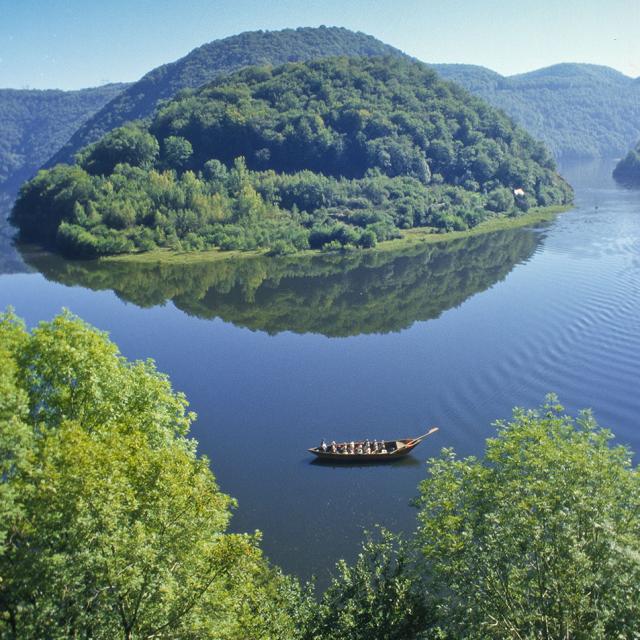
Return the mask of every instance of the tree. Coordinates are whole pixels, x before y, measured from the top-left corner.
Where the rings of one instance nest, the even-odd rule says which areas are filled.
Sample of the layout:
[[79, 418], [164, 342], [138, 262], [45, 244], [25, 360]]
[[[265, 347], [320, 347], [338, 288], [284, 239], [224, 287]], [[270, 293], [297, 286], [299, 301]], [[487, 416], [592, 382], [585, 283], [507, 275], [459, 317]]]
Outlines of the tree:
[[[0, 550], [0, 638], [136, 638], [295, 638], [291, 616], [298, 592], [296, 584], [268, 566], [257, 545], [259, 535], [225, 534], [234, 500], [219, 491], [207, 459], [197, 455], [196, 443], [186, 436], [194, 415], [186, 412], [186, 398], [172, 390], [167, 378], [157, 372], [151, 362], [128, 363], [106, 336], [66, 313], [28, 333], [12, 314], [0, 316], [0, 354], [2, 361], [0, 423], [2, 546]], [[12, 420], [13, 432], [5, 427]]]
[[185, 138], [178, 136], [168, 136], [163, 143], [163, 152], [164, 160], [168, 167], [178, 170], [184, 169], [193, 154], [193, 149], [191, 143]]
[[609, 446], [611, 432], [599, 428], [590, 412], [582, 412], [576, 421], [565, 414], [553, 397], [537, 411], [515, 410], [511, 422], [497, 422], [498, 436], [488, 441], [485, 459], [457, 459], [452, 451], [444, 451], [441, 458], [431, 461], [429, 478], [420, 485], [418, 544], [433, 585], [445, 599], [441, 619], [453, 637], [599, 640], [636, 637], [640, 632], [640, 601], [637, 594], [640, 581], [640, 473], [632, 467], [630, 452], [622, 446]]
[[156, 138], [135, 123], [129, 123], [108, 133], [99, 141], [85, 148], [79, 155], [79, 164], [89, 173], [95, 175], [104, 175], [112, 172], [117, 164], [124, 163], [139, 167], [148, 167], [153, 163], [159, 153], [159, 146]]
[[342, 560], [337, 564], [338, 574], [323, 595], [321, 601], [307, 621], [305, 640], [409, 640], [434, 622], [435, 610], [429, 601], [419, 574], [415, 573], [414, 557], [406, 543], [387, 531], [381, 529], [378, 541], [368, 536], [355, 563], [351, 566]]

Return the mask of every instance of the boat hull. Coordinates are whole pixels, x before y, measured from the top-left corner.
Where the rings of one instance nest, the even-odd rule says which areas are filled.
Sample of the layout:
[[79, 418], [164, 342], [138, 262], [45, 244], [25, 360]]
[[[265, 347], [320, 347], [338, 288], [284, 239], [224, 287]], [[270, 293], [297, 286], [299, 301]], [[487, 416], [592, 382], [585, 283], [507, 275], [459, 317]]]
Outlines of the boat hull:
[[364, 454], [336, 453], [329, 451], [324, 451], [318, 447], [309, 449], [309, 452], [315, 455], [319, 460], [350, 464], [357, 463], [374, 463], [391, 462], [402, 458], [407, 455], [416, 447], [419, 442], [409, 444], [404, 441], [398, 441], [402, 442], [402, 446], [397, 448], [393, 451], [386, 453], [378, 453]]

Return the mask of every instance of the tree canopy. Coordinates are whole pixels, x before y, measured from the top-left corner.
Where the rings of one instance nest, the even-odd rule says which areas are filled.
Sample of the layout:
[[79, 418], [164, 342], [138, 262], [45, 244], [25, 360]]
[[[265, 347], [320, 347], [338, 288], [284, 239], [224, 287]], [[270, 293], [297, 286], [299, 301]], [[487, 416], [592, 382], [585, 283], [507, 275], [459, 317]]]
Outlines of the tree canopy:
[[637, 594], [640, 577], [640, 475], [626, 447], [610, 445], [611, 433], [599, 427], [588, 411], [573, 420], [553, 398], [538, 410], [515, 410], [512, 421], [497, 423], [498, 435], [488, 441], [484, 459], [457, 459], [452, 451], [445, 451], [440, 459], [430, 461], [428, 477], [420, 487], [417, 541], [432, 592], [437, 592], [444, 625], [452, 638], [526, 638], [599, 640], [636, 637], [640, 632], [640, 601]]
[[397, 58], [334, 58], [319, 61], [246, 69], [196, 91], [187, 92], [165, 105], [149, 125], [131, 124], [110, 133], [78, 154], [76, 166], [60, 165], [39, 175], [23, 187], [12, 214], [24, 237], [51, 243], [70, 254], [89, 256], [147, 250], [160, 246], [178, 249], [218, 248], [247, 250], [269, 247], [273, 253], [286, 253], [308, 248], [367, 247], [398, 235], [401, 228], [426, 227], [444, 232], [472, 227], [493, 215], [514, 215], [530, 207], [569, 203], [572, 190], [557, 174], [548, 151], [503, 115], [455, 86], [443, 82], [424, 64]]
[[107, 104], [76, 131], [64, 146], [48, 161], [47, 166], [71, 161], [75, 153], [126, 122], [150, 117], [161, 102], [173, 98], [180, 90], [199, 87], [221, 76], [252, 65], [278, 64], [336, 56], [361, 56], [404, 55], [398, 50], [369, 35], [339, 27], [328, 27], [322, 26], [317, 28], [305, 27], [272, 31], [251, 31], [206, 43], [195, 49], [179, 60], [160, 66], [148, 72], [138, 81], [128, 86], [122, 94]]
[[66, 312], [28, 333], [12, 312], [0, 316], [0, 592], [0, 638], [211, 638], [291, 638], [294, 626], [288, 611], [297, 587], [265, 563], [258, 546], [259, 535], [225, 533], [234, 501], [218, 489], [207, 459], [197, 455], [195, 442], [187, 437], [192, 415], [182, 394], [173, 391], [167, 378], [156, 371], [152, 361], [128, 362], [105, 336]]

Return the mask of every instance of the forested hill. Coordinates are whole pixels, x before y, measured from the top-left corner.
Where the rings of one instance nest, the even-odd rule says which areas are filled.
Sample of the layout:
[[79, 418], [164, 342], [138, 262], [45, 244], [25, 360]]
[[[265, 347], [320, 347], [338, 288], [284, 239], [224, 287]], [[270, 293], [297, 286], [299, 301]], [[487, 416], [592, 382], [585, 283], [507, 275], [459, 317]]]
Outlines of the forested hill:
[[460, 84], [492, 105], [502, 109], [536, 138], [544, 141], [556, 157], [620, 157], [640, 138], [640, 80], [630, 78], [608, 67], [586, 64], [560, 64], [519, 75], [504, 77], [486, 68], [472, 65], [438, 64], [432, 66], [442, 77]]
[[572, 197], [571, 189], [558, 175], [546, 149], [504, 115], [456, 85], [444, 82], [426, 65], [400, 57], [336, 58], [272, 67], [250, 67], [197, 90], [185, 92], [162, 108], [149, 125], [131, 124], [118, 128], [78, 154], [76, 166], [59, 165], [23, 185], [12, 215], [24, 237], [51, 244], [72, 255], [101, 255], [167, 247], [178, 250], [211, 247], [244, 250], [269, 247], [276, 254], [309, 248], [372, 247], [376, 242], [399, 236], [400, 229], [423, 227], [442, 232], [467, 229], [492, 216], [516, 215], [532, 206], [566, 204]]
[[34, 174], [43, 163], [63, 145], [80, 125], [124, 89], [127, 84], [109, 84], [104, 86], [76, 91], [0, 89], [0, 185], [5, 189], [17, 188], [22, 181]]
[[640, 142], [638, 142], [635, 148], [631, 149], [625, 157], [620, 160], [613, 171], [613, 175], [616, 180], [625, 185], [635, 187], [640, 187]]
[[182, 89], [199, 87], [222, 75], [251, 65], [280, 64], [341, 55], [356, 56], [403, 55], [400, 51], [368, 35], [336, 27], [320, 27], [248, 32], [211, 42], [197, 48], [184, 57], [172, 63], [161, 66], [149, 72], [91, 118], [75, 133], [63, 148], [50, 159], [47, 166], [70, 161], [76, 151], [90, 143], [94, 142], [106, 133], [128, 121], [144, 118], [152, 114], [159, 101], [174, 97]]

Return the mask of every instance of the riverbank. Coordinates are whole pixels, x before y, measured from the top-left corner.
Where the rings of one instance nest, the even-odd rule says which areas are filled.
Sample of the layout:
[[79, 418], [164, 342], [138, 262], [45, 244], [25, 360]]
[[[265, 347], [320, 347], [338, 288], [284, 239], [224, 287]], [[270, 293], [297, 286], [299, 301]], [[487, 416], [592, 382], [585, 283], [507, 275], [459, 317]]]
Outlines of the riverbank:
[[[516, 217], [498, 217], [490, 219], [471, 229], [444, 233], [434, 232], [432, 228], [414, 228], [401, 232], [403, 237], [378, 243], [373, 249], [354, 249], [354, 251], [399, 251], [412, 248], [429, 243], [437, 243], [502, 230], [534, 225], [552, 220], [559, 214], [571, 209], [574, 205], [535, 208], [524, 214]], [[249, 251], [225, 251], [215, 248], [201, 251], [178, 252], [167, 249], [160, 249], [142, 253], [124, 254], [98, 258], [104, 262], [157, 263], [183, 263], [208, 262], [242, 258], [246, 259], [258, 256], [267, 256], [268, 249]], [[309, 250], [296, 253], [292, 256], [328, 255], [325, 252], [318, 250]]]

